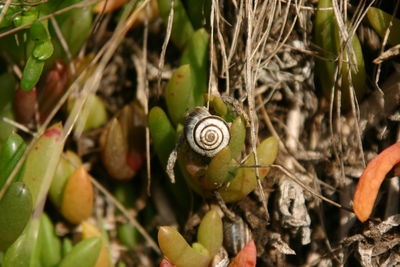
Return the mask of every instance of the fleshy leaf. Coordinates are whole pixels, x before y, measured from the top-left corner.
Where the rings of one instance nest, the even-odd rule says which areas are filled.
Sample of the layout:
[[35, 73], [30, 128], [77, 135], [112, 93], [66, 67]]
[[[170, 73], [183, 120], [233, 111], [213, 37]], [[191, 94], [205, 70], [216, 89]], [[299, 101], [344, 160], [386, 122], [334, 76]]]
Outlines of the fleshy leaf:
[[246, 133], [246, 129], [245, 124], [241, 117], [239, 115], [232, 123], [230, 127], [230, 131], [231, 137], [229, 144], [229, 147], [231, 151], [232, 158], [237, 160], [240, 156], [243, 149], [245, 143]]
[[56, 207], [60, 208], [62, 202], [65, 186], [70, 177], [78, 166], [83, 165], [79, 157], [74, 152], [70, 151], [66, 151], [60, 158], [59, 162], [58, 162], [54, 177], [51, 184], [49, 191], [49, 197], [52, 202]]
[[207, 267], [211, 259], [209, 256], [202, 255], [193, 249], [180, 234], [174, 228], [167, 226], [163, 226], [159, 228], [158, 237], [158, 242], [161, 250], [168, 260], [172, 263], [179, 267], [191, 266], [194, 267]]
[[32, 198], [30, 193], [27, 187], [21, 182], [18, 182], [11, 184], [0, 201], [0, 251], [4, 250], [10, 246], [20, 235], [24, 229], [31, 215], [32, 209]]
[[230, 181], [235, 177], [237, 170], [237, 166], [236, 162], [232, 159], [232, 155], [229, 146], [227, 146], [219, 152], [217, 154], [211, 161], [206, 172], [203, 185], [206, 189], [211, 190], [216, 189], [220, 187], [226, 183]]
[[44, 202], [53, 177], [64, 145], [63, 136], [63, 128], [60, 122], [49, 128], [38, 140], [34, 145], [26, 160], [26, 169], [30, 171], [25, 172], [22, 180], [24, 181], [31, 192], [35, 210], [39, 205], [43, 205]]
[[209, 68], [208, 64], [209, 56], [208, 48], [209, 44], [209, 35], [205, 29], [201, 29], [193, 33], [188, 42], [182, 54], [180, 62], [181, 65], [189, 64], [190, 66], [193, 88], [194, 106], [203, 106], [203, 94], [207, 92], [208, 84], [208, 78]]
[[[0, 151], [0, 189], [2, 188], [7, 179], [22, 156], [26, 148], [24, 141], [18, 134], [12, 133], [5, 141], [2, 145]], [[18, 174], [14, 177], [14, 181], [18, 181], [23, 173], [24, 167], [19, 170]]]
[[99, 237], [102, 239], [102, 243], [100, 252], [96, 262], [95, 267], [108, 267], [112, 266], [110, 259], [109, 252], [107, 244], [107, 242], [98, 228], [92, 224], [86, 221], [85, 220], [82, 224], [83, 229], [82, 231], [83, 239], [87, 239], [93, 237]]
[[55, 228], [50, 219], [46, 214], [41, 215], [40, 223], [39, 238], [40, 246], [39, 244], [40, 250], [40, 260], [41, 266], [46, 267], [50, 267], [57, 266], [61, 259], [61, 243], [55, 232]]
[[66, 185], [64, 190], [63, 197], [61, 205], [61, 212], [65, 218], [69, 221], [73, 223], [78, 224], [89, 217], [92, 213], [93, 209], [93, 186], [90, 179], [89, 175], [83, 166], [76, 169], [68, 181]]
[[[392, 18], [392, 15], [385, 12], [379, 9], [374, 7], [370, 7], [368, 10], [367, 14], [368, 20], [377, 33], [383, 38], [388, 28], [390, 22]], [[391, 26], [389, 35], [387, 40], [390, 45], [396, 45], [400, 43], [400, 19], [394, 17], [392, 21], [393, 25]]]
[[194, 92], [194, 84], [195, 80], [193, 79], [190, 65], [183, 65], [173, 72], [171, 79], [169, 81], [165, 91], [165, 96], [168, 112], [170, 116], [171, 120], [175, 125], [184, 122], [185, 114], [190, 111], [195, 107]]
[[29, 91], [30, 90], [36, 85], [40, 78], [42, 73], [45, 62], [36, 58], [32, 55], [28, 58], [28, 59], [23, 71], [22, 79], [20, 84], [22, 89], [25, 91]]
[[[332, 3], [331, 0], [320, 0], [318, 3], [318, 8], [322, 8], [317, 11], [315, 16], [314, 39], [316, 44], [323, 49], [320, 55], [327, 59], [325, 60], [316, 60], [316, 73], [323, 92], [324, 96], [329, 99], [331, 95], [331, 91], [335, 83], [335, 71], [337, 64], [336, 59], [340, 52], [341, 46], [341, 40], [333, 9], [322, 9], [325, 8], [332, 7]], [[346, 53], [341, 53], [342, 57], [338, 59], [342, 62], [342, 66], [340, 75], [342, 79], [342, 92], [341, 97], [343, 101], [343, 107], [348, 109], [350, 106], [350, 83], [348, 77], [348, 71], [351, 70], [352, 83], [357, 97], [359, 101], [366, 91], [366, 85], [365, 87], [366, 77], [365, 66], [360, 43], [356, 34], [354, 35], [351, 43], [354, 54], [347, 58]]]
[[201, 221], [197, 234], [197, 238], [198, 242], [202, 244], [208, 251], [211, 257], [217, 254], [222, 245], [223, 239], [223, 226], [221, 218], [217, 211], [214, 209], [210, 209], [212, 210], [208, 211]]
[[93, 237], [81, 241], [76, 245], [72, 249], [63, 259], [58, 267], [72, 267], [70, 266], [79, 267], [94, 267], [98, 258], [101, 248], [102, 241], [100, 237]]
[[114, 178], [123, 180], [132, 178], [136, 173], [128, 164], [127, 160], [129, 147], [128, 146], [127, 138], [122, 129], [120, 122], [115, 118], [114, 118], [104, 131], [101, 142], [102, 152], [102, 161], [108, 172]]
[[[257, 184], [256, 177], [255, 168], [240, 168], [234, 179], [226, 186], [220, 189], [219, 191], [225, 202], [235, 202], [241, 199], [251, 192], [255, 189]], [[257, 148], [258, 162], [261, 165], [265, 165], [272, 164], [275, 160], [277, 156], [278, 152], [279, 145], [278, 140], [274, 137], [269, 137], [262, 142]], [[260, 179], [262, 179], [268, 174], [269, 168], [259, 168]], [[254, 165], [254, 154], [247, 159], [244, 165]]]

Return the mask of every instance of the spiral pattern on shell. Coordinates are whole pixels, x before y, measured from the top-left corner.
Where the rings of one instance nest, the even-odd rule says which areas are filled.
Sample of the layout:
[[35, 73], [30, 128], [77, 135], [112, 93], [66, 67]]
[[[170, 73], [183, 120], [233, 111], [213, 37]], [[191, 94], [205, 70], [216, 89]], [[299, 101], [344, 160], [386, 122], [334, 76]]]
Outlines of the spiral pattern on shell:
[[230, 140], [230, 136], [229, 127], [227, 123], [220, 117], [212, 115], [203, 107], [197, 107], [187, 116], [185, 124], [185, 135], [189, 145], [194, 151], [202, 155], [209, 157], [213, 157], [220, 151], [228, 145]]

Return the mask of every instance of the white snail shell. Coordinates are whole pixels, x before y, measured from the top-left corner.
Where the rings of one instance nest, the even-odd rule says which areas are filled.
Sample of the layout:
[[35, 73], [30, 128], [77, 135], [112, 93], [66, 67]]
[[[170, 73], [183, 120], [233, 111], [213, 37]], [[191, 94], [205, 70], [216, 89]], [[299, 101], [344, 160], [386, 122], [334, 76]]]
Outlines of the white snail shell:
[[229, 126], [221, 117], [212, 115], [208, 112], [206, 108], [202, 107], [197, 107], [186, 117], [185, 128], [185, 135], [188, 143], [191, 148], [196, 152], [204, 156], [211, 157], [215, 156], [215, 155], [229, 144], [230, 138]]
[[247, 224], [243, 221], [244, 220], [240, 218], [235, 221], [224, 220], [223, 223], [224, 241], [223, 239], [224, 246], [228, 252], [232, 255], [236, 255], [251, 239], [252, 241], [252, 236], [249, 228]]

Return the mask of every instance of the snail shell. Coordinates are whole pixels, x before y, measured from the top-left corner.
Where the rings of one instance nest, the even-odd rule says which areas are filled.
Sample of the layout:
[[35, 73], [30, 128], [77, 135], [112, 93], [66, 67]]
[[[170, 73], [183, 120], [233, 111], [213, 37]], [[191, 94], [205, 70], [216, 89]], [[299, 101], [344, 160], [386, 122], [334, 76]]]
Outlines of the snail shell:
[[225, 219], [223, 223], [224, 241], [223, 239], [225, 249], [227, 250], [230, 255], [235, 255], [252, 239], [252, 235], [250, 230], [246, 223], [240, 218], [233, 222], [226, 220]]
[[202, 107], [197, 107], [186, 117], [185, 126], [185, 134], [187, 141], [189, 145], [195, 152], [204, 156], [211, 157], [215, 156], [215, 155], [229, 144], [230, 138], [229, 126], [221, 117], [212, 115], [208, 112], [206, 108]]

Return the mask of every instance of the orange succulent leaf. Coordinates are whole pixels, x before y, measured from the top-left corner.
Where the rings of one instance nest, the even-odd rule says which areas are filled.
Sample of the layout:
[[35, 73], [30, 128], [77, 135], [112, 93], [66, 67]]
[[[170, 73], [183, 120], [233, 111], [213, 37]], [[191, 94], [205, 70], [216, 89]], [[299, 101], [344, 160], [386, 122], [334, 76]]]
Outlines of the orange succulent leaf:
[[64, 190], [63, 197], [61, 205], [61, 212], [66, 219], [72, 223], [77, 224], [88, 218], [92, 214], [93, 208], [93, 186], [90, 180], [89, 175], [83, 166], [76, 169], [69, 179]]
[[229, 265], [229, 267], [255, 267], [256, 265], [256, 247], [253, 239], [246, 244], [246, 246], [234, 257]]
[[366, 221], [369, 217], [372, 211], [380, 186], [384, 179], [386, 175], [396, 164], [400, 162], [400, 142], [399, 142], [392, 145], [384, 150], [368, 163], [364, 171], [360, 177], [354, 196], [353, 204], [353, 208], [356, 215], [358, 219], [362, 222]]

